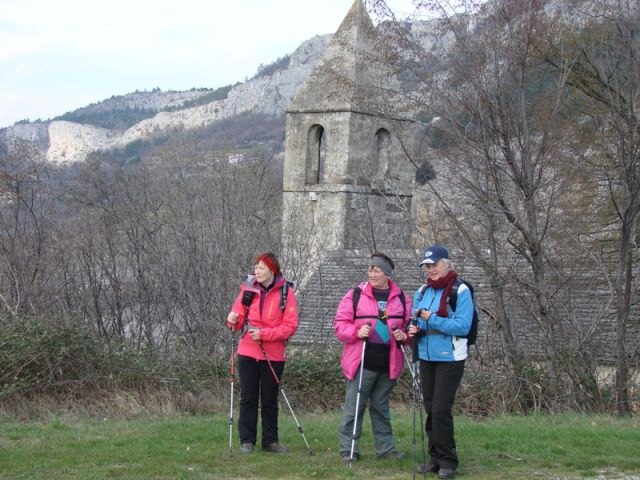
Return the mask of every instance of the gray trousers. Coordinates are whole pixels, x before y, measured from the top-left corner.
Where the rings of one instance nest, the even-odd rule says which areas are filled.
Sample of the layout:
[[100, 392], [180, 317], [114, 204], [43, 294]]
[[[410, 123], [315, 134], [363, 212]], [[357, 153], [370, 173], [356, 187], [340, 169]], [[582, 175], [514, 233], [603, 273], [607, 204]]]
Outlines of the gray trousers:
[[[393, 439], [389, 403], [389, 394], [397, 382], [396, 380], [391, 380], [388, 373], [376, 372], [365, 368], [363, 372], [362, 385], [359, 402], [357, 428], [355, 438], [354, 454], [359, 453], [358, 446], [362, 431], [362, 424], [365, 407], [368, 401], [372, 429], [375, 439], [375, 452], [377, 456], [383, 456], [395, 449]], [[360, 371], [358, 371], [354, 380], [346, 380], [346, 396], [343, 410], [343, 414], [339, 429], [339, 454], [350, 453], [352, 440], [354, 415], [356, 404]]]

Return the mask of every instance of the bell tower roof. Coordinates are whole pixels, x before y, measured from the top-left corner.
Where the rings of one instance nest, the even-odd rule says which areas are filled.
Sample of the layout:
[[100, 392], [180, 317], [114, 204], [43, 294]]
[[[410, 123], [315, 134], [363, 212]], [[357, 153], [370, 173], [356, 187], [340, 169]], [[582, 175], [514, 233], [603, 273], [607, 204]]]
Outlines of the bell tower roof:
[[388, 87], [391, 75], [385, 73], [379, 62], [375, 61], [377, 49], [381, 47], [380, 38], [361, 0], [355, 0], [350, 9], [310, 75], [300, 88], [287, 109], [288, 113], [346, 111], [375, 114], [386, 110], [384, 103], [384, 87]]

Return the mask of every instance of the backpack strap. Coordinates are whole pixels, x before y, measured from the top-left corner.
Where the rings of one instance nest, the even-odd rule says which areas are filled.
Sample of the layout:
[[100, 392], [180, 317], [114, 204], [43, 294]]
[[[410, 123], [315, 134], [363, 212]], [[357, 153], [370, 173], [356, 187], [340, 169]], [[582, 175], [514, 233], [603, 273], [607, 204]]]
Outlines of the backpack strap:
[[467, 338], [468, 342], [468, 346], [474, 345], [476, 341], [479, 317], [478, 316], [478, 312], [475, 304], [474, 291], [472, 285], [467, 281], [457, 278], [454, 283], [448, 299], [452, 309], [455, 313], [457, 303], [458, 291], [459, 286], [462, 284], [466, 285], [470, 293], [473, 306], [473, 310], [472, 323], [468, 335], [459, 335], [458, 338]]
[[352, 301], [353, 315], [355, 319], [358, 304], [360, 299], [361, 294], [361, 290], [359, 286], [357, 286], [353, 288]]
[[357, 308], [361, 295], [362, 291], [359, 286], [357, 286], [353, 288], [353, 293], [352, 297], [353, 311], [354, 319], [363, 318], [377, 318], [377, 316], [365, 315], [356, 316]]
[[459, 279], [457, 277], [453, 284], [449, 294], [448, 300], [450, 305], [451, 305], [453, 311], [455, 312], [457, 304], [458, 291], [459, 287], [463, 282]]
[[[356, 318], [374, 318], [370, 316], [356, 316], [357, 307], [361, 296], [362, 291], [359, 286], [355, 286], [353, 290], [352, 300], [354, 320]], [[400, 290], [400, 300], [402, 304], [403, 308], [403, 314], [402, 318], [404, 319], [406, 315], [406, 300], [405, 296], [404, 291]]]
[[245, 320], [243, 324], [243, 336], [246, 331], [248, 327], [249, 319], [249, 310], [252, 302], [256, 294], [256, 291], [247, 290], [242, 291], [241, 303], [244, 310]]
[[286, 307], [287, 298], [289, 289], [294, 287], [294, 283], [289, 281], [285, 281], [285, 283], [281, 288], [280, 303], [280, 307], [281, 311], [284, 311]]
[[406, 301], [405, 294], [403, 290], [401, 290], [400, 293], [400, 300], [402, 304], [403, 308], [403, 322], [406, 315]]
[[453, 311], [457, 310], [456, 309], [458, 293], [459, 286], [463, 284], [466, 285], [470, 292], [472, 300], [474, 304], [474, 310], [475, 308], [475, 299], [474, 290], [471, 284], [467, 281], [462, 279], [457, 278], [454, 282], [451, 290], [449, 295], [449, 299], [448, 299]]
[[420, 287], [419, 291], [418, 302], [420, 302], [423, 298], [427, 288], [427, 286], [428, 285], [424, 284]]

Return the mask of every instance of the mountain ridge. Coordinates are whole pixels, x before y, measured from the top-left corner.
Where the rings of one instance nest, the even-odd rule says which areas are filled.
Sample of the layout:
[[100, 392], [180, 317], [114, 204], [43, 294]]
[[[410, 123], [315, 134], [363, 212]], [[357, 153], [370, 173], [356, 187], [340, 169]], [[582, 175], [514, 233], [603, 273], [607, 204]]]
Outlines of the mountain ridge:
[[178, 129], [190, 129], [210, 126], [216, 122], [248, 112], [271, 115], [283, 115], [290, 100], [301, 84], [308, 76], [332, 36], [328, 34], [315, 36], [304, 42], [291, 54], [286, 68], [268, 69], [264, 66], [253, 78], [231, 87], [225, 97], [205, 104], [183, 108], [179, 107], [215, 90], [207, 89], [194, 89], [184, 92], [153, 90], [149, 92], [135, 92], [122, 96], [114, 96], [86, 107], [103, 108], [126, 108], [146, 110], [159, 110], [155, 114], [138, 122], [122, 131], [86, 123], [78, 123], [62, 119], [73, 111], [49, 121], [28, 123], [20, 122], [0, 131], [0, 139], [10, 147], [14, 140], [25, 140], [36, 144], [43, 152], [47, 160], [54, 163], [76, 162], [85, 160], [88, 155], [95, 151], [122, 148], [135, 141], [152, 137], [160, 132], [166, 133]]

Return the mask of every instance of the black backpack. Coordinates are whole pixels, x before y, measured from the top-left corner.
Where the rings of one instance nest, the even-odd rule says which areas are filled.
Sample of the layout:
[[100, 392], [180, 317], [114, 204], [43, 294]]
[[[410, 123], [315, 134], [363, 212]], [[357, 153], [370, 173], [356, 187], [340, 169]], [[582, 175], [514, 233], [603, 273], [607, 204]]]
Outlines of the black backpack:
[[[356, 317], [356, 311], [362, 292], [359, 286], [355, 286], [353, 290], [353, 298], [352, 296], [353, 304], [353, 310], [354, 318], [368, 318], [363, 316]], [[400, 300], [403, 306], [403, 314], [402, 318], [404, 319], [406, 312], [406, 300], [404, 292], [401, 289], [400, 294]]]
[[289, 288], [294, 288], [294, 283], [287, 280], [283, 286], [281, 288], [280, 309], [283, 311], [285, 310], [287, 299]]
[[[459, 286], [463, 284], [468, 287], [471, 294], [473, 305], [473, 313], [471, 326], [467, 335], [458, 336], [458, 338], [466, 338], [469, 346], [473, 345], [476, 343], [478, 331], [479, 315], [475, 302], [474, 289], [471, 283], [462, 279], [456, 278], [451, 289], [448, 299], [453, 311], [455, 312], [457, 303], [458, 291]], [[418, 301], [421, 301], [428, 285], [424, 285], [420, 287]]]

